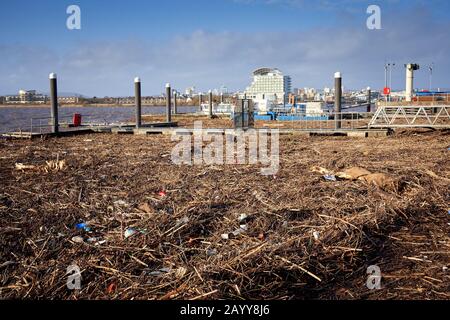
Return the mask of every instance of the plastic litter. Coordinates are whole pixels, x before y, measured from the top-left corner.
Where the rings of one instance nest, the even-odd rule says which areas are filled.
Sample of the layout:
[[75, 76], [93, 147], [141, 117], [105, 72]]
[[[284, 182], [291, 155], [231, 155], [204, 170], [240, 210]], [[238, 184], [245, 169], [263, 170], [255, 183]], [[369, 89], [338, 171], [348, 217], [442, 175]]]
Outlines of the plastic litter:
[[246, 225], [240, 225], [239, 229], [237, 229], [231, 233], [226, 234], [222, 234], [221, 237], [226, 240], [230, 238], [230, 236], [235, 237], [247, 231], [248, 230], [248, 226]]
[[87, 239], [86, 241], [91, 244], [94, 244], [96, 246], [102, 245], [102, 244], [106, 243], [106, 240], [102, 240], [98, 238], [94, 237]]
[[318, 241], [320, 237], [320, 233], [318, 231], [314, 231], [313, 234], [314, 239], [317, 241]]
[[217, 254], [217, 249], [213, 248], [215, 249], [207, 249], [206, 252], [207, 256], [213, 256]]
[[132, 228], [127, 228], [124, 233], [124, 237], [127, 238], [128, 238], [136, 234], [138, 231]]
[[82, 222], [75, 225], [75, 226], [77, 230], [83, 230], [87, 232], [91, 231], [91, 228], [86, 224], [88, 223]]
[[84, 243], [84, 239], [82, 237], [78, 236], [73, 236], [71, 240], [76, 243]]
[[107, 293], [110, 294], [114, 293], [116, 291], [117, 285], [115, 283], [111, 283], [107, 288]]
[[165, 191], [161, 191], [157, 193], [159, 194], [158, 195], [161, 197], [165, 197], [167, 195]]
[[241, 222], [247, 219], [248, 215], [247, 217], [247, 214], [240, 214], [239, 218], [239, 222]]
[[225, 240], [228, 240], [229, 238], [229, 234], [227, 233], [225, 234], [221, 234], [221, 238]]
[[328, 181], [337, 181], [336, 176], [329, 174], [325, 175], [324, 174], [323, 178]]

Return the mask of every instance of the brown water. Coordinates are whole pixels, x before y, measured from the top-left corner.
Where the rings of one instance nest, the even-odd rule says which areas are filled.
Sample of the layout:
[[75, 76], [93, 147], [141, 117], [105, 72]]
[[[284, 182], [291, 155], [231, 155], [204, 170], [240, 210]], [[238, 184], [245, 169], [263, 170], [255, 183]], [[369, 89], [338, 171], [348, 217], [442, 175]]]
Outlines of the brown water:
[[[44, 106], [42, 107], [10, 107], [0, 108], [0, 133], [16, 131], [29, 131], [33, 122], [34, 132], [39, 131], [38, 125], [47, 126], [50, 119], [50, 106]], [[135, 108], [131, 107], [63, 107], [59, 109], [59, 116], [60, 122], [72, 122], [73, 114], [77, 113], [81, 114], [83, 123], [110, 124], [133, 122], [135, 115]], [[164, 114], [166, 109], [163, 107], [142, 107], [142, 114]], [[198, 107], [186, 106], [178, 106], [178, 113], [189, 113], [197, 111]]]

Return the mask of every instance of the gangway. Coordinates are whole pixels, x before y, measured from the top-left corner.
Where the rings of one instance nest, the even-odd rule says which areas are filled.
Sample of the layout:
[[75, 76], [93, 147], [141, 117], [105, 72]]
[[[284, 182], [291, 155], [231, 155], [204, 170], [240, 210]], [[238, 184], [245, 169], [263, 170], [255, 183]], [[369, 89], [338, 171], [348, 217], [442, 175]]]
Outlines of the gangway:
[[430, 105], [414, 106], [410, 105], [402, 106], [379, 106], [376, 111], [373, 117], [369, 123], [368, 128], [446, 128], [450, 128], [450, 105]]

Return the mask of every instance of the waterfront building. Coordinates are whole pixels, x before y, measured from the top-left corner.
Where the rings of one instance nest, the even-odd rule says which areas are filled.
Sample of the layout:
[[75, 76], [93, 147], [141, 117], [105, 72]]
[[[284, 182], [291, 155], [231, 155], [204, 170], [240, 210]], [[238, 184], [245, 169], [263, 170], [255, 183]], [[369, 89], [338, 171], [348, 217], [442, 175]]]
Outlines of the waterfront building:
[[185, 95], [188, 97], [190, 97], [194, 96], [195, 92], [195, 87], [193, 86], [185, 89]]
[[48, 97], [45, 95], [37, 93], [36, 90], [19, 90], [19, 91], [18, 95], [14, 95], [8, 96], [5, 97], [5, 103], [14, 104], [21, 104], [40, 103], [45, 103], [48, 101]]
[[284, 103], [288, 98], [289, 93], [291, 93], [291, 80], [290, 76], [283, 75], [281, 71], [277, 69], [267, 68], [261, 68], [253, 71], [253, 80], [250, 86], [246, 89], [244, 94], [247, 98], [257, 100], [263, 100], [267, 99], [275, 102], [276, 103]]

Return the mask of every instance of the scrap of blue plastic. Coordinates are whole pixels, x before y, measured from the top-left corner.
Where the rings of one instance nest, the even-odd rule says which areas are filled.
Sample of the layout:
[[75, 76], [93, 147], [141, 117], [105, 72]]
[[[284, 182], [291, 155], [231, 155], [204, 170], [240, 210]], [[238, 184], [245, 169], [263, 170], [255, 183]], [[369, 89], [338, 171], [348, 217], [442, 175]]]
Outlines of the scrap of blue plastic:
[[83, 229], [85, 231], [89, 232], [91, 230], [90, 226], [89, 228], [85, 222], [83, 222], [81, 223], [76, 224], [76, 229], [78, 230]]

